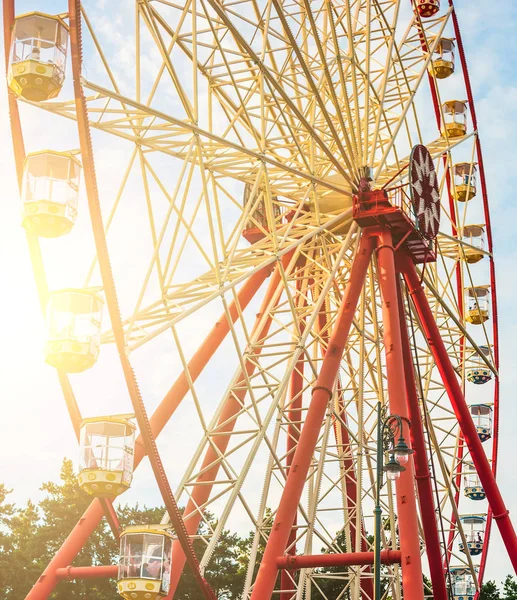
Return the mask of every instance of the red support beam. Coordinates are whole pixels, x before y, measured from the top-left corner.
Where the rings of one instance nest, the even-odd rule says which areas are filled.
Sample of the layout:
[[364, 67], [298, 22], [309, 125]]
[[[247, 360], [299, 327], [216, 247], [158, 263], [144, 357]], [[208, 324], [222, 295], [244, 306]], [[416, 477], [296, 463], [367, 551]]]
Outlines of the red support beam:
[[118, 574], [118, 565], [110, 565], [108, 566], [99, 566], [77, 567], [70, 566], [65, 568], [59, 568], [56, 572], [56, 577], [58, 581], [63, 580], [82, 580], [86, 579], [117, 578]]
[[[406, 402], [406, 389], [397, 288], [397, 280], [391, 231], [385, 227], [380, 234], [377, 249], [378, 277], [382, 298], [382, 307], [388, 390], [390, 411], [402, 417], [402, 434], [406, 440], [410, 439], [408, 424], [403, 420], [409, 418]], [[424, 600], [423, 581], [417, 511], [417, 505], [414, 490], [414, 472], [413, 457], [409, 456], [406, 469], [395, 483], [397, 506], [399, 537], [399, 543], [402, 554], [402, 584], [404, 597], [413, 600]]]
[[[196, 483], [192, 488], [190, 497], [183, 513], [186, 530], [189, 535], [196, 534], [200, 523], [202, 514], [198, 508], [204, 505], [208, 500], [219, 471], [220, 465], [219, 457], [225, 454], [237, 421], [237, 417], [242, 408], [247, 392], [247, 381], [254, 373], [256, 366], [256, 359], [262, 350], [262, 346], [258, 346], [254, 351], [254, 358], [246, 360], [245, 367], [245, 373], [241, 370], [233, 391], [228, 394], [219, 418], [217, 427], [219, 435], [214, 437], [213, 444], [208, 447]], [[259, 327], [258, 340], [267, 337], [272, 320], [272, 311], [280, 299], [279, 286], [282, 285], [280, 269], [278, 267], [271, 278], [254, 325], [251, 336], [255, 335]], [[175, 558], [172, 563], [170, 586], [167, 598], [172, 599], [178, 585], [185, 563], [186, 557], [180, 545], [175, 541], [173, 545], [173, 554]], [[292, 259], [292, 251], [283, 257], [283, 264], [285, 268]], [[265, 313], [269, 314], [263, 323], [262, 318]]]
[[514, 569], [517, 573], [517, 537], [507, 509], [499, 489], [475, 427], [467, 404], [439, 331], [416, 269], [412, 262], [404, 258], [401, 262], [404, 275], [411, 296], [420, 319], [422, 328], [445, 386], [455, 414], [463, 434], [465, 441], [486, 494], [487, 499], [496, 521]]
[[250, 600], [270, 600], [274, 589], [278, 573], [277, 560], [285, 551], [291, 530], [306, 480], [312, 458], [321, 428], [333, 391], [347, 340], [372, 253], [374, 240], [363, 233], [358, 251], [354, 259], [349, 279], [324, 359], [312, 393], [312, 398], [281, 499], [253, 589]]
[[[296, 570], [308, 568], [322, 568], [348, 566], [356, 566], [373, 565], [374, 561], [374, 552], [354, 552], [352, 553], [338, 553], [318, 555], [288, 556], [278, 557], [276, 562], [279, 569]], [[381, 563], [387, 565], [400, 564], [401, 560], [401, 552], [394, 550], [383, 550], [381, 553]]]
[[420, 508], [420, 512], [424, 533], [434, 600], [448, 600], [447, 588], [442, 563], [441, 549], [437, 524], [436, 513], [423, 428], [416, 385], [412, 354], [405, 315], [404, 305], [399, 278], [397, 278], [397, 286], [401, 332], [402, 349], [406, 386], [406, 399], [411, 426], [410, 431], [411, 446], [415, 450], [414, 459], [415, 474]]

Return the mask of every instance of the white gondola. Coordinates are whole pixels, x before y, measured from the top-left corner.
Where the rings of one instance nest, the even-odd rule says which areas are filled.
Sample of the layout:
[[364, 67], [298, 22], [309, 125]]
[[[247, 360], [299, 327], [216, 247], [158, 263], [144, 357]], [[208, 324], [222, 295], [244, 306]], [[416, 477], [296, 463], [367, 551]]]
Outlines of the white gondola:
[[479, 352], [472, 350], [472, 354], [468, 359], [468, 366], [466, 369], [466, 377], [469, 382], [477, 385], [481, 385], [489, 382], [492, 378], [492, 372], [486, 363], [484, 359], [491, 360], [491, 352], [489, 346], [479, 346]]
[[466, 546], [461, 538], [459, 545], [460, 552], [474, 556], [481, 554], [483, 550], [485, 533], [486, 517], [479, 515], [465, 515], [460, 518], [465, 536]]
[[478, 434], [482, 442], [483, 442], [491, 438], [492, 434], [492, 406], [489, 404], [474, 404], [469, 407], [472, 418]]
[[463, 474], [464, 493], [466, 497], [472, 500], [485, 500], [486, 495], [475, 467], [473, 463], [468, 462], [464, 464], [464, 476]]

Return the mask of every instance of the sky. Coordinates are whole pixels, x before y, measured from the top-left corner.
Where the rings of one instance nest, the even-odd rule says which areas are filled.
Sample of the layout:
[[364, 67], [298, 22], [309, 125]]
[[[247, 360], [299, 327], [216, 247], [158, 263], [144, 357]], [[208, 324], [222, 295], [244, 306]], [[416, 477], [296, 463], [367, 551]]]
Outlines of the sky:
[[[42, 482], [57, 479], [63, 457], [76, 458], [77, 446], [54, 371], [43, 362], [41, 349], [44, 336], [44, 325], [39, 308], [23, 230], [19, 224], [19, 199], [11, 148], [5, 84], [0, 86], [0, 171], [2, 216], [0, 220], [0, 263], [2, 331], [0, 346], [0, 393], [2, 434], [0, 438], [0, 482], [13, 491], [12, 498], [20, 507], [29, 499], [37, 501], [42, 495], [39, 489]], [[517, 518], [517, 474], [515, 455], [515, 430], [517, 426], [517, 370], [514, 365], [517, 351], [517, 279], [515, 275], [517, 260], [516, 236], [517, 210], [513, 187], [516, 171], [517, 105], [517, 5], [511, 0], [488, 3], [484, 0], [458, 0], [456, 4], [463, 36], [475, 98], [489, 190], [499, 296], [499, 320], [501, 336], [501, 414], [498, 482], [510, 512]], [[124, 403], [119, 394], [122, 384], [119, 374], [109, 372], [115, 356], [109, 355], [103, 368], [102, 385], [87, 388], [77, 376], [83, 397], [90, 396], [84, 404], [92, 415], [104, 403], [122, 407]], [[486, 578], [502, 580], [512, 569], [494, 524]], [[124, 496], [123, 501], [159, 504], [160, 498], [146, 464], [138, 472], [138, 491], [132, 490]], [[30, 141], [37, 142], [49, 134], [48, 127], [57, 136], [62, 125], [56, 121], [49, 121], [44, 113], [32, 111], [24, 114], [24, 126], [32, 131]], [[163, 356], [157, 362], [150, 353], [144, 354], [137, 365], [140, 372], [149, 374], [148, 380], [164, 380], [159, 368], [165, 364]], [[63, 269], [73, 273], [75, 263], [90, 255], [84, 249], [76, 248], [74, 252], [60, 258]], [[66, 3], [46, 0], [37, 3], [38, 9], [50, 12], [64, 12]], [[120, 49], [120, 61], [128, 60], [123, 33], [116, 31], [113, 36]], [[36, 3], [18, 2], [18, 12], [33, 10]], [[87, 4], [101, 12], [104, 3], [92, 1]], [[117, 165], [117, 156], [110, 156], [110, 164]], [[151, 394], [151, 404], [157, 400], [157, 394]]]

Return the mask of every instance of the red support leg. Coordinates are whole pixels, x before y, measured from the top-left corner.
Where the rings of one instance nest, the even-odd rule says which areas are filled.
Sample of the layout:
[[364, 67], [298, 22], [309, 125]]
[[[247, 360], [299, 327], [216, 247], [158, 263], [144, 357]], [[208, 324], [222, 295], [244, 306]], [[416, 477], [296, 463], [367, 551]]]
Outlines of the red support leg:
[[415, 450], [414, 459], [415, 472], [422, 523], [425, 539], [433, 592], [435, 600], [447, 600], [448, 596], [442, 563], [441, 550], [436, 517], [432, 486], [421, 416], [416, 388], [415, 376], [402, 296], [399, 278], [397, 280], [403, 361], [406, 385], [406, 396], [409, 418], [411, 422], [410, 434], [411, 446]]
[[499, 489], [475, 427], [467, 404], [451, 363], [441, 336], [414, 265], [410, 260], [404, 260], [402, 264], [404, 276], [411, 296], [419, 316], [424, 333], [445, 386], [454, 411], [484, 490], [491, 509], [493, 513], [514, 569], [517, 573], [517, 537], [507, 509]]
[[373, 238], [363, 235], [351, 272], [333, 332], [313, 392], [312, 398], [293, 461], [278, 508], [276, 517], [265, 550], [251, 596], [251, 600], [270, 600], [274, 589], [278, 573], [276, 561], [285, 551], [299, 502], [301, 497], [316, 444], [334, 387], [348, 336], [373, 250]]
[[[407, 419], [408, 413], [405, 398], [406, 390], [397, 289], [395, 265], [391, 231], [386, 228], [381, 232], [377, 249], [378, 265], [378, 276], [382, 298], [382, 307], [389, 402], [391, 412]], [[405, 470], [396, 482], [396, 492], [400, 549], [402, 554], [402, 582], [404, 597], [413, 600], [424, 600], [423, 577], [421, 562], [416, 499], [414, 491], [414, 469], [412, 456], [410, 456]], [[409, 440], [409, 427], [403, 420], [403, 436]]]
[[[184, 519], [187, 532], [190, 536], [196, 534], [201, 520], [201, 512], [196, 508], [204, 505], [209, 498], [220, 467], [219, 456], [224, 455], [229, 443], [247, 392], [246, 381], [254, 373], [256, 366], [256, 360], [247, 360], [245, 367], [246, 373], [240, 372], [235, 391], [230, 393], [226, 399], [217, 426], [219, 434], [214, 438], [213, 445], [208, 447], [201, 468], [201, 472], [196, 481], [184, 511]], [[276, 269], [270, 281], [253, 329], [253, 336], [260, 324], [262, 316], [265, 312], [269, 313], [268, 317], [261, 327], [259, 335], [259, 340], [267, 336], [272, 321], [271, 302], [279, 302], [280, 294], [275, 295], [278, 287], [281, 283], [280, 270]], [[172, 599], [178, 585], [185, 563], [186, 557], [180, 545], [175, 541], [173, 545], [173, 554], [176, 558], [172, 561], [170, 587], [167, 598]], [[255, 349], [255, 358], [260, 354], [261, 346]], [[287, 254], [285, 260], [287, 265], [293, 254]]]

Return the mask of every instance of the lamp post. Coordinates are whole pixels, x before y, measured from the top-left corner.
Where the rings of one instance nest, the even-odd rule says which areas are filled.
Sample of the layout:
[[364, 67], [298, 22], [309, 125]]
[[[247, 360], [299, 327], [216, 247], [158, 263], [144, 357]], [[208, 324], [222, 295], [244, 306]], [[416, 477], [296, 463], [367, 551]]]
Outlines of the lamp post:
[[[413, 450], [409, 448], [402, 434], [402, 419], [410, 425], [410, 421], [397, 415], [386, 415], [385, 410], [379, 401], [377, 411], [377, 469], [375, 507], [374, 512], [375, 526], [374, 549], [374, 600], [381, 600], [381, 563], [380, 559], [381, 549], [381, 520], [382, 510], [380, 504], [380, 493], [383, 483], [383, 473], [386, 472], [387, 479], [394, 481], [400, 477], [400, 473], [406, 470], [404, 465], [408, 460], [409, 455], [413, 454]], [[389, 460], [385, 465], [383, 458], [385, 451], [390, 453]]]

